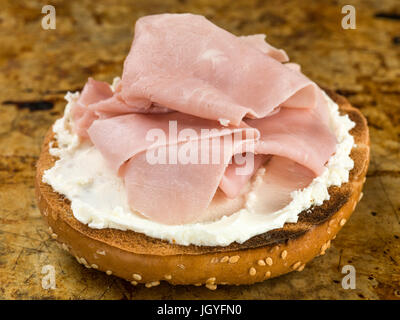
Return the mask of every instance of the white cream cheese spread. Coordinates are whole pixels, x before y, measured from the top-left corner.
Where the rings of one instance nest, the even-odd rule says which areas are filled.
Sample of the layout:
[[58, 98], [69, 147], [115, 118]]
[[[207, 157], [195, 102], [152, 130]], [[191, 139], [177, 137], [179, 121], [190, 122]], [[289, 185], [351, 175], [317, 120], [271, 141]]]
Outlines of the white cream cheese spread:
[[53, 127], [57, 144], [56, 149], [51, 145], [50, 154], [59, 158], [53, 167], [45, 172], [43, 176], [43, 181], [51, 186], [57, 192], [63, 195], [71, 201], [72, 211], [76, 219], [92, 228], [100, 229], [105, 228], [113, 228], [123, 230], [131, 230], [153, 237], [184, 245], [226, 246], [233, 242], [242, 243], [254, 236], [283, 226], [287, 222], [296, 223], [300, 212], [322, 204], [325, 200], [329, 199], [328, 186], [339, 186], [343, 183], [348, 182], [349, 174], [354, 165], [353, 161], [350, 157], [350, 152], [354, 145], [354, 139], [349, 132], [355, 125], [347, 115], [340, 116], [338, 106], [325, 94], [329, 106], [330, 126], [337, 138], [336, 152], [329, 160], [323, 173], [314, 179], [309, 186], [302, 190], [298, 190], [291, 193], [292, 200], [283, 208], [273, 213], [264, 214], [259, 208], [260, 197], [255, 192], [264, 168], [260, 169], [252, 183], [250, 190], [246, 195], [244, 206], [230, 216], [225, 216], [216, 221], [179, 225], [165, 225], [150, 220], [132, 211], [129, 206], [122, 179], [113, 172], [106, 164], [101, 154], [90, 142], [81, 140], [71, 129], [71, 116], [70, 112], [72, 101], [78, 99], [79, 93], [68, 93], [66, 96], [67, 104], [63, 118], [57, 120]]

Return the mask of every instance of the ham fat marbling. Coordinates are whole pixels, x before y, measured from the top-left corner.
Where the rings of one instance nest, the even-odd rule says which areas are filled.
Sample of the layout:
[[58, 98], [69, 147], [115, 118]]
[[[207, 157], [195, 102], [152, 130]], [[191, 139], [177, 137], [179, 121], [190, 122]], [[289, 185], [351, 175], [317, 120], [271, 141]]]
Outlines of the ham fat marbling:
[[[266, 43], [263, 35], [238, 37], [216, 26], [203, 17], [189, 14], [163, 14], [140, 18], [136, 24], [134, 41], [125, 62], [121, 80], [113, 92], [105, 82], [89, 79], [72, 110], [75, 132], [83, 138], [88, 138], [97, 147], [113, 169], [124, 178], [128, 198], [132, 208], [150, 219], [167, 224], [180, 224], [204, 221], [203, 215], [219, 187], [229, 199], [238, 196], [259, 167], [264, 166], [266, 170], [264, 178], [271, 201], [276, 201], [277, 197], [270, 196], [277, 192], [287, 198], [292, 190], [305, 186], [316, 176], [321, 174], [328, 159], [335, 152], [336, 138], [330, 130], [326, 101], [320, 88], [301, 73], [297, 64], [286, 63], [289, 59], [286, 53]], [[179, 162], [164, 164], [151, 164], [145, 156], [149, 152], [170, 154], [170, 150], [199, 150], [198, 155], [211, 155], [215, 147], [212, 142], [218, 139], [221, 156], [218, 163], [185, 163]], [[245, 174], [238, 175], [236, 169], [241, 166], [231, 159], [239, 155], [254, 155], [254, 167]], [[166, 139], [157, 144], [145, 138], [150, 129], [159, 129], [166, 133]], [[176, 123], [176, 130], [192, 130], [196, 137], [170, 135], [170, 123]], [[289, 177], [298, 177], [298, 181], [289, 185], [281, 181], [290, 181]], [[207, 134], [199, 134], [204, 129], [208, 129]], [[234, 141], [231, 145], [224, 141]]]

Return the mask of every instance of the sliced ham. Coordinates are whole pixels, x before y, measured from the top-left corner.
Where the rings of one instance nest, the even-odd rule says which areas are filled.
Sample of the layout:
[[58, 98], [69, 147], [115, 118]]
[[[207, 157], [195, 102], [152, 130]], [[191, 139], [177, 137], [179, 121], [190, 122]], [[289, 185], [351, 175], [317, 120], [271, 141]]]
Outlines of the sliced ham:
[[[335, 152], [336, 140], [329, 127], [329, 115], [326, 108], [326, 101], [319, 87], [302, 74], [298, 65], [289, 63], [286, 53], [267, 44], [262, 35], [238, 37], [214, 25], [203, 17], [189, 14], [165, 14], [140, 18], [136, 24], [134, 41], [124, 64], [123, 75], [114, 92], [105, 83], [89, 79], [73, 109], [74, 128], [79, 135], [90, 139], [103, 155], [109, 164], [124, 180], [129, 201], [133, 209], [152, 220], [167, 224], [183, 224], [220, 218], [218, 208], [209, 209], [213, 199], [218, 195], [219, 203], [229, 202], [221, 198], [237, 199], [242, 196], [255, 172], [262, 166], [266, 167], [265, 181], [271, 210], [287, 202], [292, 190], [305, 187], [316, 176], [321, 174], [328, 159]], [[247, 166], [239, 161], [242, 156], [250, 156], [253, 165]], [[173, 154], [186, 154], [187, 162], [172, 158]], [[209, 161], [217, 150], [220, 155], [216, 161]], [[167, 164], [158, 163], [164, 154]], [[165, 134], [165, 139], [159, 139], [157, 132]], [[177, 136], [170, 128], [176, 125]], [[208, 163], [202, 163], [203, 157], [208, 158]]]
[[231, 124], [238, 125], [246, 115], [255, 118], [265, 117], [277, 106], [312, 108], [316, 105], [319, 88], [302, 74], [282, 65], [279, 61], [287, 61], [287, 54], [263, 42], [261, 35], [238, 37], [216, 26], [201, 16], [189, 14], [165, 14], [143, 17], [136, 22], [134, 41], [128, 56], [125, 61], [122, 78], [113, 97], [108, 100], [93, 104], [89, 109], [98, 113], [110, 113], [145, 112], [155, 105], [185, 113], [212, 120], [227, 119]]
[[90, 110], [89, 106], [95, 103], [107, 100], [113, 96], [113, 93], [110, 87], [107, 83], [89, 78], [82, 91], [78, 100], [74, 104], [72, 108], [72, 116], [74, 123], [74, 128], [78, 135], [82, 137], [87, 138], [88, 137], [87, 130], [91, 125], [98, 117], [94, 111]]
[[254, 195], [258, 200], [254, 205], [253, 210], [267, 215], [272, 214], [289, 204], [292, 199], [290, 194], [294, 191], [302, 189], [308, 186], [315, 177], [315, 174], [307, 168], [287, 158], [276, 156], [272, 156], [265, 166], [265, 174], [261, 175], [261, 180], [256, 189]]
[[135, 29], [135, 36], [129, 55], [125, 61], [120, 90], [117, 94], [127, 104], [133, 107], [146, 108], [154, 102], [174, 110], [213, 120], [224, 118], [237, 126], [246, 115], [257, 118], [266, 116], [277, 106], [309, 108], [315, 107], [319, 88], [299, 72], [295, 72], [253, 45], [253, 41], [246, 41], [214, 25], [202, 16], [187, 14], [166, 14], [145, 17], [138, 20]]
[[281, 108], [279, 112], [271, 116], [260, 119], [249, 119], [245, 122], [251, 127], [258, 129], [260, 133], [260, 140], [255, 151], [260, 154], [269, 154], [276, 155], [290, 159], [312, 170], [316, 175], [320, 175], [324, 170], [326, 162], [335, 151], [336, 145], [336, 139], [327, 126], [323, 121], [316, 110], [287, 108]]
[[252, 154], [254, 161], [251, 170], [246, 173], [238, 174], [237, 168], [246, 167], [246, 163], [239, 164], [235, 162], [228, 165], [220, 182], [219, 186], [223, 191], [227, 197], [232, 199], [237, 197], [242, 192], [245, 190], [244, 187], [248, 182], [257, 170], [266, 162], [269, 157], [268, 155], [260, 154], [256, 155]]
[[[217, 190], [225, 170], [226, 164], [221, 161], [215, 164], [210, 163], [209, 165], [188, 163], [184, 165], [150, 165], [146, 158], [146, 153], [140, 153], [128, 161], [124, 168], [125, 185], [128, 193], [128, 198], [134, 209], [151, 219], [166, 224], [182, 224], [203, 221], [203, 217]], [[186, 144], [194, 143], [192, 141], [178, 145], [178, 150]], [[233, 150], [229, 157], [222, 159], [228, 162], [233, 152]], [[202, 148], [203, 153], [206, 148]], [[210, 148], [209, 152], [212, 153]]]
[[[181, 224], [201, 220], [201, 216], [206, 210], [220, 184], [226, 168], [235, 154], [254, 150], [254, 143], [259, 137], [259, 132], [243, 123], [238, 127], [224, 127], [215, 121], [202, 119], [181, 113], [174, 112], [166, 114], [132, 114], [109, 118], [96, 120], [88, 131], [91, 141], [100, 150], [112, 169], [121, 174], [124, 178], [129, 200], [135, 210], [154, 220], [169, 224]], [[196, 158], [190, 158], [186, 164], [182, 164], [182, 157], [171, 159], [171, 154], [179, 156], [185, 152], [194, 150]], [[165, 162], [153, 162], [157, 157], [149, 158], [149, 156], [165, 154]], [[176, 122], [177, 127], [171, 128], [171, 121], [173, 127]], [[224, 139], [231, 135], [232, 139]], [[201, 162], [205, 156], [207, 161]], [[175, 149], [176, 153], [169, 153]], [[175, 129], [179, 134], [175, 135]], [[233, 139], [235, 133], [237, 139]]]
[[[174, 145], [191, 140], [206, 139], [210, 139], [234, 134], [236, 132], [243, 132], [243, 140], [257, 141], [259, 137], [258, 130], [251, 128], [243, 122], [237, 127], [223, 127], [217, 122], [199, 118], [176, 112], [164, 114], [131, 114], [108, 118], [95, 120], [88, 131], [90, 138], [93, 143], [102, 153], [112, 168], [117, 172], [126, 161], [137, 154], [160, 147], [164, 147], [168, 145]], [[179, 135], [174, 135], [175, 130]], [[166, 139], [160, 139], [163, 135]], [[167, 159], [170, 164], [170, 159]]]
[[[124, 178], [129, 200], [133, 208], [153, 220], [168, 224], [182, 224], [201, 220], [218, 187], [230, 198], [236, 198], [256, 170], [266, 161], [269, 155], [276, 155], [290, 160], [307, 169], [314, 177], [322, 172], [324, 165], [335, 149], [335, 139], [314, 110], [303, 110], [287, 108], [282, 108], [277, 114], [261, 119], [247, 120], [247, 125], [242, 123], [240, 127], [223, 127], [216, 122], [176, 112], [165, 114], [131, 114], [95, 121], [89, 130], [90, 139], [102, 153], [112, 168], [121, 174]], [[165, 158], [167, 164], [152, 163], [146, 156], [162, 153], [168, 156], [172, 147], [177, 147], [176, 155], [180, 154], [181, 149], [198, 150], [197, 163], [184, 163]], [[236, 170], [242, 166], [235, 162], [228, 164], [233, 156], [246, 152], [246, 139], [254, 142], [253, 152], [259, 153], [254, 157], [250, 172], [238, 174]], [[220, 138], [221, 158], [213, 165], [212, 160], [212, 146], [210, 140], [215, 137]], [[225, 145], [222, 140], [224, 136], [231, 135], [236, 132], [245, 132], [234, 146]], [[171, 121], [176, 121], [177, 132], [181, 133], [189, 129], [194, 131], [193, 138], [183, 135], [174, 136], [169, 134]], [[148, 133], [153, 129], [160, 130], [160, 133], [166, 133], [165, 139], [149, 139]], [[208, 153], [208, 164], [201, 164], [200, 154]], [[210, 130], [209, 134], [201, 136], [201, 130]]]
[[241, 39], [248, 44], [253, 46], [262, 52], [266, 54], [280, 62], [285, 62], [289, 61], [289, 58], [287, 54], [284, 50], [280, 49], [278, 49], [272, 46], [265, 41], [266, 35], [262, 34], [254, 34], [256, 35], [242, 36], [239, 38]]

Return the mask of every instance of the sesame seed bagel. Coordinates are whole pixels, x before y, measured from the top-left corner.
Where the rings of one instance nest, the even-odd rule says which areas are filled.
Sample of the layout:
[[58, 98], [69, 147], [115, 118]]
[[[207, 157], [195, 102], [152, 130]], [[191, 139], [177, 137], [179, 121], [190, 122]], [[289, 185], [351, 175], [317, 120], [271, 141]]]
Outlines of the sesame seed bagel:
[[326, 91], [339, 106], [341, 114], [347, 114], [357, 124], [350, 132], [356, 141], [350, 156], [354, 161], [354, 167], [350, 173], [349, 182], [337, 187], [329, 187], [330, 198], [320, 206], [302, 212], [297, 223], [287, 223], [282, 227], [251, 238], [243, 243], [233, 243], [227, 247], [215, 246], [184, 246], [153, 238], [137, 232], [112, 229], [93, 229], [74, 218], [69, 201], [42, 181], [43, 172], [52, 167], [57, 159], [49, 154], [49, 143], [55, 139], [51, 129], [46, 136], [40, 157], [37, 164], [36, 193], [39, 208], [48, 225], [51, 236], [59, 242], [64, 249], [76, 257], [77, 261], [89, 268], [99, 269], [109, 275], [113, 274], [129, 281], [133, 284], [143, 283], [148, 287], [156, 286], [163, 280], [175, 285], [182, 284], [203, 285], [212, 290], [216, 289], [218, 284], [250, 284], [281, 275], [295, 270], [302, 271], [307, 263], [316, 256], [324, 254], [340, 229], [345, 225], [362, 196], [362, 187], [364, 183], [369, 161], [369, 134], [366, 120], [358, 110], [352, 107], [346, 99], [326, 89]]

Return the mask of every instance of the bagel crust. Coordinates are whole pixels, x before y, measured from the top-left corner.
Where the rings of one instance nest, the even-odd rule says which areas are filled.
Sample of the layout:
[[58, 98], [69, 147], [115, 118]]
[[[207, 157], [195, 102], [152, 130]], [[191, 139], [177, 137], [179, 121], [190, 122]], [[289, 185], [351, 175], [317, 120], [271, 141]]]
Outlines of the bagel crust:
[[225, 247], [181, 246], [131, 231], [124, 231], [113, 229], [91, 229], [74, 218], [69, 201], [42, 181], [43, 172], [52, 167], [57, 159], [49, 155], [49, 143], [55, 139], [51, 128], [45, 137], [40, 157], [37, 164], [36, 187], [36, 196], [39, 208], [48, 225], [51, 236], [59, 242], [62, 248], [74, 255], [79, 263], [125, 279], [134, 284], [143, 283], [148, 287], [156, 286], [163, 280], [175, 285], [182, 284], [203, 285], [212, 290], [216, 289], [218, 284], [252, 284], [293, 271], [302, 271], [307, 263], [316, 256], [324, 254], [340, 229], [345, 225], [362, 196], [362, 187], [364, 183], [369, 161], [369, 134], [366, 120], [357, 108], [352, 107], [346, 99], [326, 89], [327, 94], [339, 105], [340, 114], [347, 114], [357, 125], [350, 131], [356, 141], [350, 156], [354, 161], [354, 168], [350, 171], [349, 182], [337, 187], [329, 187], [330, 200], [325, 201], [321, 206], [302, 212], [297, 223], [287, 223], [284, 227], [256, 236], [241, 244], [235, 243]]

